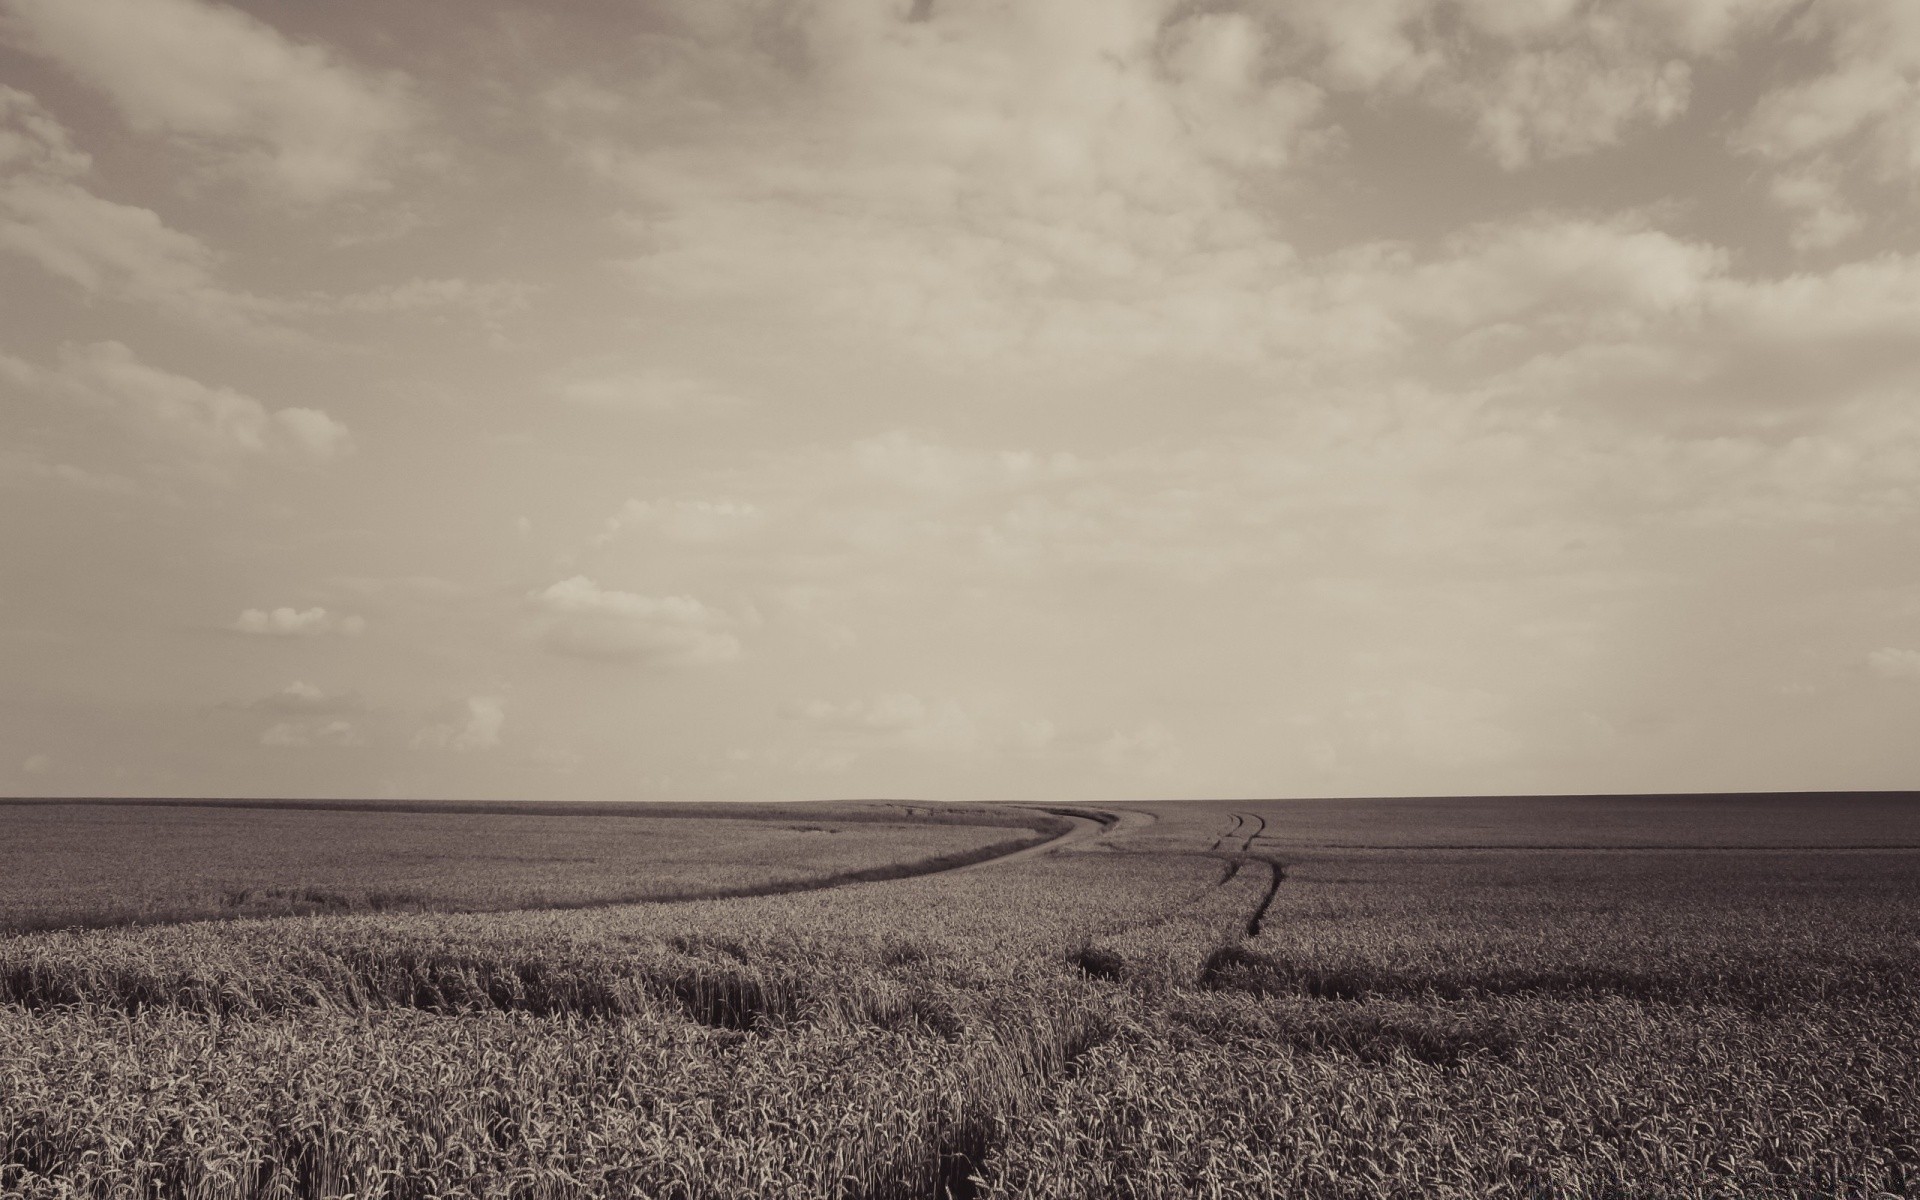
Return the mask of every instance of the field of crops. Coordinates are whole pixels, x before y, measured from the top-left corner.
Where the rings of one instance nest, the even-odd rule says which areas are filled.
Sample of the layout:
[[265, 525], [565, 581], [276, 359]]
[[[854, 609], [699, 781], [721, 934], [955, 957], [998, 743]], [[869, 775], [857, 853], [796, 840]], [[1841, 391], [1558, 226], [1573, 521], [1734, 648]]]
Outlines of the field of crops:
[[1162, 805], [1068, 851], [969, 871], [762, 897], [550, 911], [323, 915], [0, 937], [0, 1193], [9, 1196], [987, 1197], [1904, 1196], [1920, 1191], [1920, 851], [1920, 803], [1869, 798], [1726, 799], [1634, 817], [1634, 806], [1574, 805], [1462, 802], [1452, 822], [1443, 803]]
[[398, 806], [95, 804], [0, 803], [0, 931], [166, 922], [203, 918], [381, 911], [484, 911], [769, 892], [860, 872], [889, 872], [989, 855], [1054, 828], [1044, 813], [951, 809], [935, 822], [923, 808], [824, 805], [701, 807], [471, 805], [403, 808]]

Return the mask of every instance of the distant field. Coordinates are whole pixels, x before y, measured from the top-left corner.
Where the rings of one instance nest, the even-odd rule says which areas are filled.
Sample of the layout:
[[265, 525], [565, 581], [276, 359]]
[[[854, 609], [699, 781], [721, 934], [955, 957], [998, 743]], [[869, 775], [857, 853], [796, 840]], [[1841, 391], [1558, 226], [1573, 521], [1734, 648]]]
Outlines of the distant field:
[[1681, 804], [1457, 801], [1153, 805], [1064, 852], [976, 869], [827, 890], [671, 904], [488, 913], [376, 913], [0, 936], [0, 1195], [262, 1197], [831, 1197], [837, 1200], [1415, 1198], [1898, 1197], [1920, 1192], [1920, 852], [1892, 846], [1920, 823], [1920, 801], [1886, 798], [1692, 799]]
[[214, 917], [395, 910], [484, 910], [570, 906], [772, 890], [857, 872], [970, 856], [1039, 835], [1012, 823], [1045, 820], [1031, 811], [947, 813], [948, 824], [908, 817], [903, 809], [812, 806], [725, 809], [669, 808], [670, 816], [608, 815], [605, 806], [546, 814], [524, 805], [405, 811], [390, 807], [0, 804], [0, 930], [155, 922]]
[[1920, 803], [1907, 793], [1762, 794], [1714, 795], [1340, 799], [1268, 801], [1196, 801], [1156, 806], [1171, 821], [1160, 832], [1229, 817], [1235, 811], [1256, 815], [1267, 823], [1264, 837], [1291, 846], [1589, 848], [1620, 847], [1896, 847], [1920, 849]]

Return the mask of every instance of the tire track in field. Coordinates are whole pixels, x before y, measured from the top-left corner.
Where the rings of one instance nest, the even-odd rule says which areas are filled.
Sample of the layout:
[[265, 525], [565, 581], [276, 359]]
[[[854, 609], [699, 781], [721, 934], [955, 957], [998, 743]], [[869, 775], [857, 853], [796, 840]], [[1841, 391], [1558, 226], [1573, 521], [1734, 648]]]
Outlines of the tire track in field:
[[1250, 814], [1234, 813], [1227, 828], [1221, 832], [1205, 850], [1178, 852], [1185, 854], [1219, 859], [1223, 863], [1222, 874], [1212, 882], [1161, 910], [1150, 915], [1121, 921], [1102, 927], [1092, 937], [1108, 937], [1152, 927], [1173, 920], [1234, 880], [1247, 861], [1241, 856], [1245, 848], [1238, 852], [1226, 845], [1230, 841], [1244, 837], [1247, 846], [1259, 832], [1244, 833], [1255, 828], [1252, 822], [1259, 822], [1258, 829], [1264, 829], [1264, 820]]
[[1246, 835], [1241, 847], [1243, 853], [1250, 852], [1254, 840], [1262, 835], [1266, 827], [1266, 822], [1265, 818], [1256, 814], [1248, 814], [1248, 819], [1253, 822], [1257, 822]]
[[1286, 879], [1285, 866], [1276, 859], [1267, 858], [1260, 860], [1267, 864], [1271, 871], [1271, 877], [1265, 893], [1246, 925], [1245, 930], [1247, 937], [1257, 937], [1261, 933], [1267, 913], [1276, 896], [1280, 885]]
[[1219, 851], [1226, 841], [1236, 836], [1244, 821], [1243, 814], [1234, 813], [1232, 817], [1232, 822], [1227, 829], [1217, 836], [1208, 848], [1209, 852]]

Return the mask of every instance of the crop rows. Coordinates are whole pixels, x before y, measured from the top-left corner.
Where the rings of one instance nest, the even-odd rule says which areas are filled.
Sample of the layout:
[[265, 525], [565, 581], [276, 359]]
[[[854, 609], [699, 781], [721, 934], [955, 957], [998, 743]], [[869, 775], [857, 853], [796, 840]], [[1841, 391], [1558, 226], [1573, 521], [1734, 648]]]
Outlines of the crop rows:
[[363, 915], [18, 936], [0, 942], [0, 1195], [168, 1197], [845, 1197], [1902, 1196], [1920, 1191], [1920, 884], [1911, 855], [1826, 853], [1694, 855], [1286, 851], [1269, 824], [1169, 820], [1132, 843], [968, 873], [773, 897], [555, 912]]

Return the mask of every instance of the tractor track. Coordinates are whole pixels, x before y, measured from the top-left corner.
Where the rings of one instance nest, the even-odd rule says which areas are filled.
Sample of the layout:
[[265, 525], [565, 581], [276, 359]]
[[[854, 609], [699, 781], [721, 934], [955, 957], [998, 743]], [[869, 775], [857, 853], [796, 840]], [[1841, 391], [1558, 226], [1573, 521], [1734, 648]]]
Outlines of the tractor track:
[[1250, 852], [1254, 841], [1264, 833], [1266, 826], [1266, 819], [1256, 814], [1247, 814], [1246, 819], [1257, 823], [1246, 835], [1241, 846], [1241, 852], [1246, 853]]
[[1235, 813], [1232, 817], [1232, 823], [1228, 828], [1215, 838], [1213, 842], [1208, 848], [1209, 852], [1219, 851], [1226, 842], [1237, 835], [1245, 820], [1243, 814]]
[[1261, 933], [1266, 915], [1277, 894], [1280, 885], [1286, 877], [1284, 864], [1276, 859], [1260, 859], [1270, 868], [1271, 876], [1268, 886], [1260, 902], [1246, 924], [1245, 931], [1248, 937], [1257, 937]]
[[[1155, 913], [1101, 927], [1091, 937], [1107, 937], [1152, 927], [1172, 920], [1234, 881], [1249, 862], [1263, 863], [1278, 869], [1272, 860], [1250, 853], [1252, 844], [1266, 829], [1266, 820], [1256, 814], [1233, 813], [1227, 828], [1220, 832], [1206, 849], [1176, 853], [1218, 859], [1222, 864], [1221, 874], [1214, 881]], [[1271, 886], [1247, 926], [1256, 926], [1271, 901], [1276, 884]], [[1237, 848], [1229, 843], [1240, 842]]]

